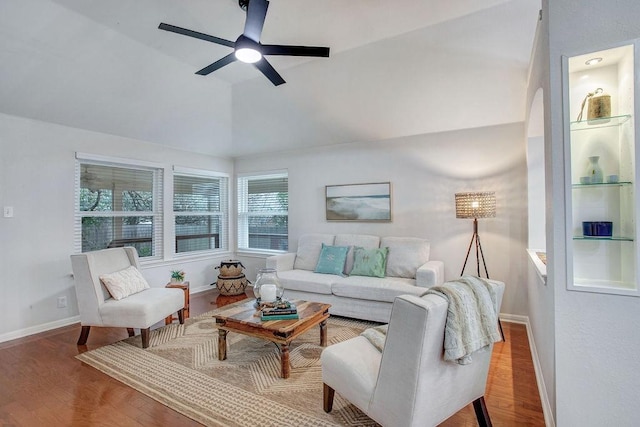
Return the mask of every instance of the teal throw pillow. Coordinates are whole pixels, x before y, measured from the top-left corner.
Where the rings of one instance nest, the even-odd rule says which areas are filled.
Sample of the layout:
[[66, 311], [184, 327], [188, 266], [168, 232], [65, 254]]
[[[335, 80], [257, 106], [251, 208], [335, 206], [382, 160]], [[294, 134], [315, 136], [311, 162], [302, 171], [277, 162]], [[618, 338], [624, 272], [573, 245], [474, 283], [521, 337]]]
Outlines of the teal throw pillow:
[[354, 247], [354, 265], [350, 275], [355, 276], [386, 277], [385, 276], [387, 258], [389, 247], [370, 249], [365, 249], [361, 247]]
[[323, 243], [319, 258], [314, 272], [318, 273], [342, 275], [344, 268], [349, 247], [345, 246], [330, 246]]

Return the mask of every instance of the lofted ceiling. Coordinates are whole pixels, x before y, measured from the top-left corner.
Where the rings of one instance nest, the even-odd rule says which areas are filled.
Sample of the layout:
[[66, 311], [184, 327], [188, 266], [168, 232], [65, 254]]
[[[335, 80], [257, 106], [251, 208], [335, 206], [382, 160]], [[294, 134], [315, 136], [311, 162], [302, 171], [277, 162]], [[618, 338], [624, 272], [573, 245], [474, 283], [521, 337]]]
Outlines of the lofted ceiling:
[[288, 83], [275, 87], [251, 65], [235, 62], [203, 78], [194, 72], [231, 52], [230, 48], [156, 29], [161, 21], [234, 41], [243, 30], [245, 15], [235, 0], [2, 0], [0, 10], [0, 112], [220, 156], [238, 156], [359, 141], [369, 141], [523, 121], [527, 72], [540, 4], [540, 0], [394, 0], [271, 0], [262, 36], [262, 43], [331, 46], [331, 58], [271, 57], [267, 58]]

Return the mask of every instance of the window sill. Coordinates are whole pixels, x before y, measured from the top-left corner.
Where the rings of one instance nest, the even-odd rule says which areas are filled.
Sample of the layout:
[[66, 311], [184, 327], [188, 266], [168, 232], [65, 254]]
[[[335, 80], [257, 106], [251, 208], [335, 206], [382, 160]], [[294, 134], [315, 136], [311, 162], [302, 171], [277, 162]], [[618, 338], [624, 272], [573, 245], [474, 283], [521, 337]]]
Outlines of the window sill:
[[210, 260], [213, 258], [232, 258], [233, 253], [229, 251], [219, 251], [214, 252], [199, 252], [196, 254], [187, 253], [175, 254], [172, 258], [168, 258], [144, 261], [143, 259], [140, 259], [140, 263], [143, 268], [159, 266], [172, 264], [178, 262], [196, 262], [204, 260]]
[[236, 254], [239, 255], [250, 257], [265, 258], [270, 256], [283, 254], [288, 252], [287, 251], [275, 250], [266, 250], [262, 249], [258, 250], [258, 249], [254, 250], [250, 249], [238, 249]]
[[543, 262], [538, 254], [539, 252], [544, 253], [546, 252], [544, 250], [526, 249], [530, 260], [539, 278], [545, 286], [547, 283], [547, 265]]

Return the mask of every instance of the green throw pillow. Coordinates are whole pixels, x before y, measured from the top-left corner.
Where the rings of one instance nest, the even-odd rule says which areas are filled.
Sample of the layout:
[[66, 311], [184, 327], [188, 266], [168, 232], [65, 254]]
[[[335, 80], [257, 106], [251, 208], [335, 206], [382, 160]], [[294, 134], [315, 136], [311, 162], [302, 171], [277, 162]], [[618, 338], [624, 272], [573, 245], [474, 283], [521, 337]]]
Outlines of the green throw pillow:
[[387, 247], [383, 248], [367, 249], [360, 247], [354, 247], [354, 265], [350, 275], [355, 276], [386, 277], [385, 276], [387, 257], [389, 249]]
[[323, 243], [319, 258], [314, 272], [319, 273], [341, 275], [343, 274], [347, 253], [350, 247], [344, 246], [330, 246]]

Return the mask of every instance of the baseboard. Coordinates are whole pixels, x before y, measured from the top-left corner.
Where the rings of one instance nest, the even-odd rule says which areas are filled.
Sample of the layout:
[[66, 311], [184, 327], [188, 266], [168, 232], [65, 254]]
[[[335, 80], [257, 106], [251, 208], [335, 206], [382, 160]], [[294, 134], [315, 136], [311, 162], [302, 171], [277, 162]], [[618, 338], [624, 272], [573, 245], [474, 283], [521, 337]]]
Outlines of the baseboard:
[[28, 336], [73, 324], [80, 322], [80, 315], [71, 317], [26, 328], [14, 331], [0, 335], [0, 343]]
[[555, 427], [555, 422], [544, 380], [537, 350], [531, 328], [530, 322], [528, 316], [524, 316], [501, 313], [499, 317], [501, 321], [521, 324], [525, 325], [531, 353], [537, 385], [539, 391], [546, 427]]
[[510, 314], [500, 313], [499, 316], [500, 320], [503, 321], [513, 323], [523, 324], [527, 326], [527, 332], [529, 329], [529, 320], [527, 316], [516, 315]]
[[190, 288], [190, 295], [192, 295], [216, 289], [216, 287], [214, 286], [208, 285], [204, 285], [196, 288]]
[[[71, 317], [26, 328], [10, 332], [0, 335], [0, 343], [44, 332], [76, 323], [80, 322], [80, 315]], [[208, 285], [198, 287], [189, 289], [191, 294], [195, 294], [215, 289]]]

